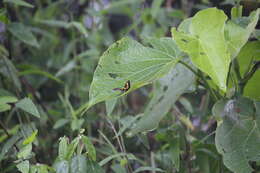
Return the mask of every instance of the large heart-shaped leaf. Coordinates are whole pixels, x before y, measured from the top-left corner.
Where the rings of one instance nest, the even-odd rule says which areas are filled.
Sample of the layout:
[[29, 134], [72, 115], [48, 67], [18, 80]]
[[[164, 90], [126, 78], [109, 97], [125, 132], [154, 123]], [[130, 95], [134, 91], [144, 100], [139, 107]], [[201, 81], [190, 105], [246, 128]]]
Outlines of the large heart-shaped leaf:
[[230, 100], [225, 104], [223, 115], [224, 121], [218, 127], [216, 131], [216, 135], [215, 139], [218, 152], [223, 155], [223, 160], [225, 165], [231, 170], [237, 173], [251, 173], [253, 170], [249, 164], [250, 161], [260, 161], [260, 104], [254, 103], [250, 100], [245, 98], [238, 98], [240, 99]]
[[[115, 43], [103, 54], [95, 71], [89, 94], [90, 100], [88, 104], [80, 108], [77, 113], [99, 102], [110, 99], [119, 97], [135, 89], [145, 85], [159, 78], [168, 73], [171, 68], [173, 68], [178, 61], [181, 57], [180, 52], [177, 47], [175, 43], [171, 38], [167, 38], [157, 39], [157, 41], [151, 41], [153, 47], [146, 47], [136, 41], [129, 38], [124, 38]], [[124, 87], [127, 81], [130, 81], [130, 87], [127, 92], [123, 92], [118, 89], [116, 91], [115, 88], [120, 88]]]
[[[192, 19], [186, 20], [187, 24], [186, 28], [187, 32], [183, 32], [183, 29], [176, 31], [175, 27], [172, 30], [172, 35], [179, 47], [185, 52], [189, 55], [193, 63], [202, 71], [209, 75], [216, 84], [224, 91], [226, 91], [226, 81], [229, 68], [230, 61], [230, 56], [227, 48], [228, 48], [224, 35], [225, 20], [226, 22], [227, 18], [224, 12], [215, 8], [208, 8], [210, 9], [203, 10], [197, 13]], [[187, 26], [189, 29], [187, 30]]]

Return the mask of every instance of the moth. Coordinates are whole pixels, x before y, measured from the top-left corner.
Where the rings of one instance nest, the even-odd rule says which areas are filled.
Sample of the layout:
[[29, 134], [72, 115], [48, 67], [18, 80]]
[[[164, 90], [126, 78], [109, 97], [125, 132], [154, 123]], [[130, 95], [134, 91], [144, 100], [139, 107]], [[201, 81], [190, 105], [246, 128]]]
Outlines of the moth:
[[116, 91], [117, 90], [118, 90], [122, 92], [127, 92], [130, 88], [131, 87], [130, 80], [128, 80], [125, 84], [123, 88], [116, 88], [112, 89]]

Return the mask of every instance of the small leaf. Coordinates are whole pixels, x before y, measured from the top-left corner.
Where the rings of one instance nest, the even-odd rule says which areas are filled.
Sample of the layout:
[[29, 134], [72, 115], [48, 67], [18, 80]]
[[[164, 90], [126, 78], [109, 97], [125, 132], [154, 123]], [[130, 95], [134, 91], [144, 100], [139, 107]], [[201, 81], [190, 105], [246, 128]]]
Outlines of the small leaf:
[[105, 173], [105, 172], [98, 163], [89, 159], [87, 159], [87, 171], [85, 172], [90, 173]]
[[40, 118], [40, 115], [37, 108], [31, 100], [32, 99], [26, 98], [25, 98], [21, 100], [15, 104], [16, 107], [21, 109], [22, 110], [35, 116], [38, 118]]
[[32, 136], [30, 136], [23, 141], [23, 145], [26, 145], [31, 143], [34, 142], [35, 139], [38, 133], [38, 130], [36, 130], [30, 135]]
[[70, 26], [74, 26], [77, 30], [78, 28], [78, 31], [82, 33], [86, 39], [88, 36], [88, 34], [86, 28], [84, 27], [85, 26], [81, 24], [83, 23], [77, 22], [72, 22], [71, 21]]
[[17, 102], [18, 101], [16, 97], [10, 96], [0, 96], [0, 104], [13, 103]]
[[65, 160], [61, 160], [63, 161], [60, 161], [54, 164], [54, 167], [56, 171], [56, 173], [69, 173], [69, 162]]
[[[1, 73], [11, 81], [13, 81], [15, 87], [20, 91], [21, 91], [21, 85], [20, 81], [18, 77], [18, 72], [14, 65], [13, 65], [12, 61], [10, 61], [6, 56], [2, 56], [4, 57], [0, 58], [0, 73]], [[0, 57], [2, 53], [3, 52], [0, 52]]]
[[24, 160], [26, 161], [23, 161], [16, 165], [19, 171], [23, 173], [29, 173], [30, 167], [29, 161], [28, 160]]
[[0, 104], [0, 112], [4, 112], [11, 109], [11, 106], [8, 104]]
[[82, 139], [82, 140], [85, 145], [85, 147], [87, 151], [90, 158], [94, 161], [96, 161], [96, 151], [94, 146], [90, 140], [87, 136], [83, 136]]
[[87, 173], [87, 164], [86, 157], [82, 155], [77, 155], [73, 157], [71, 161], [70, 167], [70, 171], [73, 173]]
[[67, 160], [71, 159], [72, 156], [79, 143], [80, 139], [80, 137], [76, 137], [68, 146], [66, 158]]
[[240, 6], [234, 6], [231, 10], [231, 18], [233, 19], [237, 18], [242, 17], [242, 14], [243, 6], [239, 5]]
[[30, 29], [26, 26], [21, 23], [14, 22], [8, 25], [8, 30], [16, 37], [23, 42], [31, 46], [38, 48], [40, 47], [35, 37], [32, 33]]
[[60, 140], [59, 145], [58, 156], [60, 160], [65, 160], [67, 155], [68, 145], [68, 138], [66, 137], [62, 137]]
[[175, 168], [176, 168], [177, 171], [179, 171], [180, 167], [180, 156], [181, 152], [180, 145], [180, 139], [179, 137], [175, 137], [175, 139], [174, 137], [170, 144], [171, 158]]
[[17, 155], [18, 158], [21, 159], [28, 159], [31, 155], [32, 148], [32, 144], [30, 144], [32, 143], [28, 144], [22, 148], [18, 154]]
[[58, 119], [60, 120], [56, 121], [53, 127], [54, 129], [58, 129], [58, 128], [62, 127], [70, 121], [67, 119]]
[[5, 155], [14, 145], [18, 140], [20, 137], [21, 136], [17, 134], [13, 136], [9, 139], [8, 140], [2, 147], [0, 155], [0, 161], [1, 161], [3, 160]]
[[5, 0], [2, 2], [14, 4], [20, 6], [29, 7], [30, 8], [34, 8], [34, 6], [22, 0]]

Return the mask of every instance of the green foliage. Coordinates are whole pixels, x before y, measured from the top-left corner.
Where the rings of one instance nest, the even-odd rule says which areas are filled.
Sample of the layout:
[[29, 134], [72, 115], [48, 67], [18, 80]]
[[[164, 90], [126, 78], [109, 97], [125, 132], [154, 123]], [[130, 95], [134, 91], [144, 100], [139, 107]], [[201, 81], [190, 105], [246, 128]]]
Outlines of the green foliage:
[[[101, 173], [109, 172], [114, 173], [160, 172], [175, 173], [179, 172], [228, 173], [232, 172], [243, 173], [260, 172], [260, 139], [259, 74], [259, 34], [256, 28], [259, 18], [260, 9], [251, 10], [256, 4], [253, 0], [249, 8], [248, 4], [237, 0], [228, 0], [217, 6], [225, 8], [224, 4], [234, 5], [230, 12], [215, 8], [209, 8], [214, 1], [207, 0], [189, 5], [179, 1], [157, 0], [147, 1], [143, 0], [75, 1], [51, 0], [47, 1], [3, 0], [0, 13], [0, 172], [7, 173], [15, 172], [30, 173], [72, 173], [76, 172]], [[250, 16], [241, 16], [250, 10]], [[231, 14], [230, 20], [227, 14]]]
[[222, 110], [224, 117], [223, 123], [219, 125], [216, 131], [216, 145], [218, 152], [222, 154], [224, 163], [229, 169], [238, 173], [249, 173], [253, 171], [253, 170], [249, 164], [250, 161], [256, 161], [256, 162], [260, 160], [259, 156], [260, 146], [260, 137], [259, 139], [260, 132], [259, 128], [260, 124], [259, 104], [255, 103], [248, 99], [244, 98], [237, 98], [239, 99], [230, 100], [227, 102]]

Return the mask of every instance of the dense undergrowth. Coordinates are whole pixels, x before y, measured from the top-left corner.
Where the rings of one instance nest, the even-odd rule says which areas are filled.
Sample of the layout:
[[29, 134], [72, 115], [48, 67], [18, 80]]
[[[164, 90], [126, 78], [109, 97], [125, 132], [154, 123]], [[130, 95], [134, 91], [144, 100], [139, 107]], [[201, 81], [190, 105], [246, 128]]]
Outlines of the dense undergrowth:
[[73, 0], [69, 1], [55, 0], [2, 0], [0, 4], [0, 126], [0, 172], [45, 173], [49, 172], [68, 173], [125, 173], [150, 172], [227, 173], [232, 172], [241, 173], [260, 172], [260, 167], [260, 82], [260, 74], [258, 70], [260, 65], [260, 33], [257, 26], [260, 12], [257, 1], [222, 1], [150, 0]]

